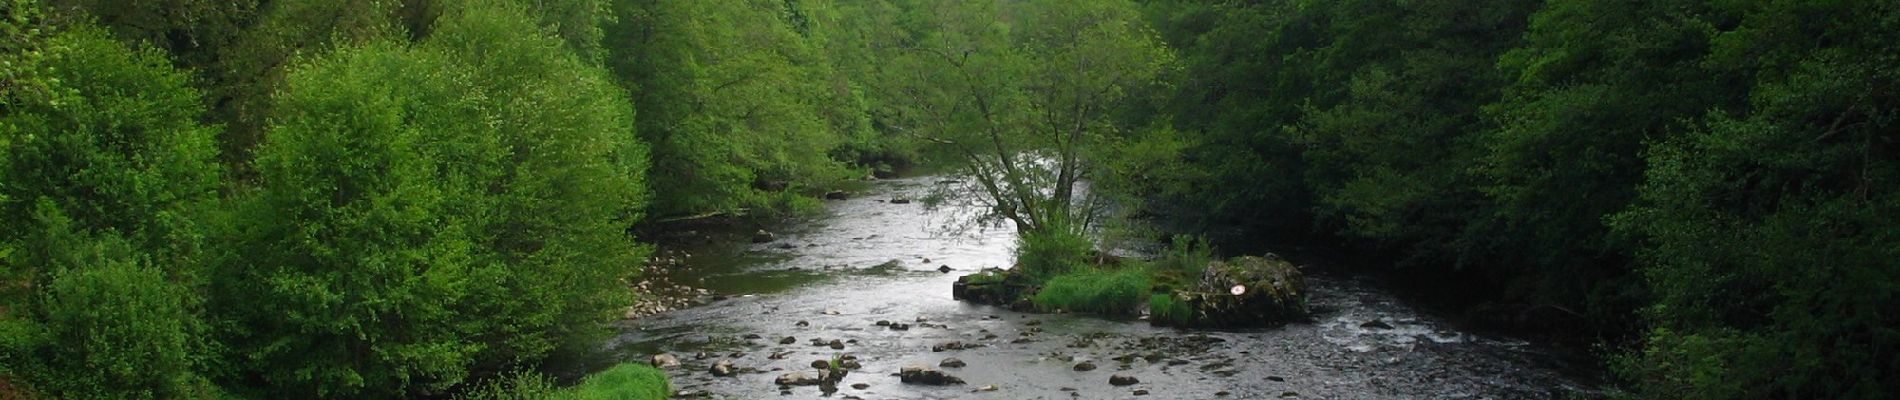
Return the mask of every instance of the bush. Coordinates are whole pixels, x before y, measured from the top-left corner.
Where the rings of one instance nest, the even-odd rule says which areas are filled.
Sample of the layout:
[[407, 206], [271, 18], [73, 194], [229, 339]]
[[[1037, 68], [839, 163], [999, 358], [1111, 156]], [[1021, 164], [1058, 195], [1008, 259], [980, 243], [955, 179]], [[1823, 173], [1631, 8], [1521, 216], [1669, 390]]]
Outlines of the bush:
[[558, 388], [552, 379], [542, 374], [526, 372], [491, 380], [455, 397], [460, 400], [659, 400], [668, 398], [672, 390], [665, 372], [644, 364], [626, 363], [589, 376], [576, 386], [567, 388]]
[[1087, 267], [1087, 263], [1092, 245], [1087, 237], [1061, 229], [1047, 229], [1039, 232], [1026, 232], [1018, 236], [1017, 261], [1017, 269], [1040, 281]]
[[632, 134], [632, 114], [625, 95], [600, 68], [570, 54], [559, 39], [540, 31], [519, 7], [476, 0], [446, 12], [428, 41], [411, 47], [389, 40], [341, 50], [293, 67], [276, 99], [277, 117], [256, 157], [257, 189], [240, 197], [238, 225], [230, 234], [213, 283], [214, 309], [233, 357], [232, 383], [283, 397], [387, 398], [437, 395], [470, 377], [470, 371], [506, 371], [532, 364], [563, 348], [585, 348], [631, 299], [624, 282], [647, 250], [625, 233], [642, 216], [645, 149]]
[[1153, 276], [1143, 268], [1124, 268], [1113, 270], [1082, 268], [1049, 280], [1035, 296], [1033, 300], [1037, 307], [1046, 310], [1061, 310], [1096, 313], [1110, 315], [1126, 315], [1134, 313], [1150, 291]]
[[187, 290], [166, 280], [162, 271], [138, 261], [129, 245], [115, 238], [78, 244], [80, 253], [71, 255], [82, 263], [57, 272], [44, 290], [39, 312], [44, 324], [44, 340], [35, 352], [43, 370], [31, 380], [38, 391], [68, 398], [101, 398], [146, 399], [191, 397], [206, 387], [197, 372], [199, 328], [197, 316], [187, 309]]
[[[215, 130], [197, 122], [203, 111], [200, 95], [186, 85], [187, 77], [157, 51], [124, 47], [97, 28], [82, 25], [63, 32], [37, 25], [24, 37], [6, 31], [3, 45], [34, 48], [31, 57], [11, 58], [4, 68], [0, 93], [0, 222], [0, 280], [0, 379], [7, 387], [0, 391], [21, 390], [51, 398], [173, 398], [202, 396], [206, 387], [199, 373], [206, 357], [197, 297], [193, 292], [201, 233], [198, 207], [214, 196], [221, 175], [211, 140]], [[8, 2], [9, 12], [25, 12], [13, 18], [32, 18], [38, 14], [31, 4]]]

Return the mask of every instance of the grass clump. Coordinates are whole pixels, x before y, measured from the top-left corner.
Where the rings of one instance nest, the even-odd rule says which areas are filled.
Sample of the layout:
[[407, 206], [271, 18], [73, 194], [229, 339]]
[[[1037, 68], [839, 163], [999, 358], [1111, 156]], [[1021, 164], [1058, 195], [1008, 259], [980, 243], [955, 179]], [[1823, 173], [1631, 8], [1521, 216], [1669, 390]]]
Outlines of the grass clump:
[[560, 389], [549, 376], [535, 373], [524, 373], [489, 381], [457, 397], [462, 400], [661, 400], [669, 397], [672, 388], [664, 371], [645, 364], [625, 363], [587, 377], [578, 385]]
[[1116, 315], [1133, 314], [1150, 291], [1153, 276], [1146, 268], [1124, 268], [1111, 270], [1105, 269], [1079, 268], [1049, 280], [1032, 300], [1038, 308], [1051, 311], [1060, 310]]
[[1171, 293], [1153, 293], [1148, 300], [1151, 321], [1156, 324], [1167, 325], [1183, 323], [1191, 320], [1193, 311], [1185, 302]]
[[1065, 229], [1049, 229], [1043, 231], [1023, 234], [1020, 238], [1017, 253], [1017, 269], [1037, 280], [1046, 280], [1075, 271], [1087, 269], [1092, 243], [1085, 237]]

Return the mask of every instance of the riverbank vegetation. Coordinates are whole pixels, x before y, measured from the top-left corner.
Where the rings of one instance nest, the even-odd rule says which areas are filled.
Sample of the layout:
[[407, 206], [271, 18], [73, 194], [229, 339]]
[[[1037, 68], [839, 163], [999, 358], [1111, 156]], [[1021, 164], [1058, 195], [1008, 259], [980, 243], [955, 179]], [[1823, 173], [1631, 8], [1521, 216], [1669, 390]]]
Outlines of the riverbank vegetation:
[[1106, 222], [1134, 217], [1250, 253], [1330, 246], [1425, 285], [1476, 322], [1596, 344], [1624, 391], [1641, 398], [1878, 398], [1898, 391], [1894, 305], [1900, 294], [1900, 84], [1900, 4], [1874, 1], [1235, 1], [413, 0], [0, 0], [0, 232], [0, 398], [505, 397], [503, 386], [538, 393], [665, 393], [660, 374], [625, 366], [559, 390], [550, 377], [561, 361], [591, 352], [636, 294], [625, 286], [650, 249], [628, 231], [661, 220], [708, 215], [782, 216], [813, 208], [847, 182], [925, 162], [965, 172], [949, 190], [1022, 233], [1017, 284], [1044, 288], [1027, 306], [1118, 313], [1146, 305], [1152, 319], [1185, 321], [1207, 297], [1171, 296], [1218, 263], [1205, 248], [1175, 240], [1179, 252], [1148, 262], [1106, 262], [1095, 237]]
[[636, 295], [626, 286], [649, 249], [627, 233], [650, 216], [796, 212], [839, 183], [913, 158], [901, 144], [871, 134], [859, 88], [831, 62], [845, 54], [826, 39], [838, 15], [794, 1], [654, 2], [462, 0], [373, 2], [289, 1], [171, 1], [8, 0], [0, 4], [0, 204], [0, 251], [0, 398], [405, 398], [471, 394], [509, 379], [538, 381], [514, 397], [665, 398], [665, 374], [622, 366], [579, 381], [580, 387], [556, 390], [543, 370], [570, 373], [560, 364], [593, 352]]

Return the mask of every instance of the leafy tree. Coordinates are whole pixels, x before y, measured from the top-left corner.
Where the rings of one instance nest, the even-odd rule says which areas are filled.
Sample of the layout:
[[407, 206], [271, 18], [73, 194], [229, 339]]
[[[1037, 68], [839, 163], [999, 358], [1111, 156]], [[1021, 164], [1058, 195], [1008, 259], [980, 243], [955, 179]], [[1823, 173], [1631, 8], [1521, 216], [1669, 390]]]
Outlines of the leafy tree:
[[826, 121], [828, 98], [850, 95], [825, 90], [835, 82], [829, 66], [810, 42], [789, 22], [788, 2], [776, 0], [719, 0], [683, 2], [659, 1], [628, 1], [617, 4], [617, 21], [609, 31], [610, 66], [635, 93], [635, 103], [643, 115], [638, 131], [653, 147], [654, 186], [660, 188], [653, 212], [664, 215], [779, 208], [788, 197], [766, 189], [822, 188], [843, 177], [842, 164], [827, 156], [844, 143], [854, 122]]
[[602, 70], [582, 60], [534, 22], [523, 8], [499, 2], [472, 2], [464, 8], [448, 10], [429, 40], [412, 47], [386, 40], [340, 50], [292, 69], [277, 100], [278, 117], [257, 158], [258, 188], [242, 197], [238, 228], [229, 234], [233, 246], [218, 265], [212, 303], [238, 364], [226, 382], [279, 394], [319, 397], [386, 397], [439, 393], [476, 373], [493, 373], [535, 363], [561, 347], [593, 338], [628, 300], [624, 281], [645, 251], [625, 234], [643, 203], [644, 146], [634, 138], [628, 101]]
[[1711, 36], [1706, 67], [1743, 71], [1755, 78], [1745, 84], [1748, 106], [1739, 110], [1712, 109], [1683, 135], [1659, 142], [1647, 153], [1648, 167], [1639, 203], [1613, 220], [1618, 229], [1645, 237], [1644, 274], [1657, 296], [1647, 313], [1654, 325], [1640, 353], [1622, 361], [1620, 367], [1644, 396], [1722, 399], [1787, 398], [1882, 398], [1900, 390], [1893, 350], [1900, 342], [1891, 306], [1900, 296], [1900, 262], [1895, 262], [1900, 243], [1900, 146], [1892, 135], [1900, 118], [1900, 73], [1892, 69], [1900, 50], [1890, 38], [1900, 33], [1900, 8], [1886, 3], [1787, 2], [1720, 5], [1736, 24]]
[[167, 398], [193, 395], [205, 389], [200, 373], [206, 352], [195, 289], [203, 230], [198, 219], [202, 205], [213, 197], [221, 179], [211, 139], [216, 130], [196, 123], [203, 110], [198, 93], [186, 86], [186, 75], [172, 68], [162, 53], [144, 48], [134, 50], [109, 38], [104, 31], [84, 25], [58, 31], [32, 20], [40, 15], [33, 4], [14, 2], [7, 11], [27, 28], [8, 37], [8, 46], [28, 50], [24, 57], [7, 57], [9, 80], [22, 85], [8, 89], [0, 120], [0, 220], [10, 221], [0, 228], [0, 362], [0, 376], [20, 377], [18, 384], [44, 395], [77, 398]]
[[1154, 83], [1172, 60], [1172, 53], [1146, 28], [1132, 2], [1103, 1], [1072, 4], [1049, 2], [964, 2], [938, 3], [913, 11], [934, 27], [917, 33], [916, 44], [902, 52], [897, 69], [912, 74], [905, 79], [886, 82], [902, 100], [903, 122], [914, 134], [950, 148], [974, 182], [967, 194], [1026, 234], [1054, 231], [1079, 232], [1093, 223], [1100, 205], [1078, 190], [1096, 169], [1094, 157], [1127, 132], [1112, 116], [1123, 98]]

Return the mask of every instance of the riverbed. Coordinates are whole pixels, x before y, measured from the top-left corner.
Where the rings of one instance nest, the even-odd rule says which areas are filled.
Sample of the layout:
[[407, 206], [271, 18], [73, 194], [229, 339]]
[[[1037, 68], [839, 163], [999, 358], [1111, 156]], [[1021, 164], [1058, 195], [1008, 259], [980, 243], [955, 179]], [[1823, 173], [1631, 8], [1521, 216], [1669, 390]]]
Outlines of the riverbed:
[[[1576, 358], [1539, 343], [1461, 330], [1449, 320], [1415, 309], [1385, 290], [1376, 279], [1333, 272], [1323, 266], [1308, 266], [1309, 304], [1316, 314], [1311, 322], [1266, 329], [1211, 331], [1152, 327], [1144, 321], [1068, 314], [1029, 314], [958, 302], [951, 297], [951, 284], [958, 276], [1010, 264], [1015, 234], [1009, 227], [970, 224], [971, 208], [954, 206], [925, 207], [921, 202], [940, 184], [955, 184], [936, 176], [874, 181], [848, 199], [827, 201], [821, 214], [767, 228], [771, 240], [753, 244], [749, 234], [674, 232], [689, 237], [663, 256], [677, 259], [657, 279], [696, 289], [678, 308], [625, 320], [610, 347], [620, 359], [643, 362], [656, 353], [672, 354], [684, 364], [669, 371], [682, 395], [716, 398], [809, 398], [823, 395], [817, 386], [780, 387], [772, 381], [785, 372], [812, 371], [812, 361], [850, 354], [863, 365], [845, 377], [831, 398], [896, 399], [996, 398], [1001, 399], [1139, 398], [1180, 399], [1237, 398], [1399, 399], [1404, 398], [1543, 399], [1596, 395], [1592, 369]], [[893, 374], [910, 364], [940, 369], [967, 382], [961, 386], [904, 385]], [[715, 377], [707, 368], [724, 359], [740, 370], [735, 376]], [[1110, 375], [1136, 376], [1140, 383], [1121, 387], [1109, 384]], [[932, 351], [950, 341], [981, 346], [958, 350]], [[964, 367], [938, 367], [947, 357], [960, 359]], [[1083, 362], [1096, 368], [1078, 370]]]

